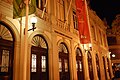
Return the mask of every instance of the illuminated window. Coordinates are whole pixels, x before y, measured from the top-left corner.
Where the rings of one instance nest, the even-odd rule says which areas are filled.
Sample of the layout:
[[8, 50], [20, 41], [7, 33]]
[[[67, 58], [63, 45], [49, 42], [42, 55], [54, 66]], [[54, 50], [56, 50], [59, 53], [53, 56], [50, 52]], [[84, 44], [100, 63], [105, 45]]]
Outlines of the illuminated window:
[[82, 71], [82, 62], [80, 60], [79, 63], [80, 71]]
[[61, 57], [59, 60], [59, 72], [62, 72], [62, 66]]
[[64, 59], [65, 67], [65, 72], [68, 72], [68, 60]]
[[9, 62], [9, 51], [7, 50], [3, 50], [2, 57], [1, 72], [8, 72]]
[[42, 72], [46, 72], [46, 56], [42, 56], [42, 62], [41, 60], [42, 64]]
[[76, 67], [78, 72], [78, 63], [76, 61]]
[[32, 72], [36, 72], [36, 54], [32, 54], [32, 63], [31, 68], [32, 66], [31, 70]]

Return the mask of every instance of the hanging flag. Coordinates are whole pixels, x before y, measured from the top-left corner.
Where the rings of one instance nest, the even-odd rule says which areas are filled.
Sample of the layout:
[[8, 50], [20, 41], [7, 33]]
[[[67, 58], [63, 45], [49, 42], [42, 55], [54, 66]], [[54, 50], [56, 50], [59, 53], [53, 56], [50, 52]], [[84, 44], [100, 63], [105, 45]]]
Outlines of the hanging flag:
[[[13, 0], [13, 18], [18, 18], [22, 17], [26, 15], [26, 0]], [[29, 0], [29, 14], [33, 14], [36, 10], [36, 0]]]
[[87, 15], [86, 6], [88, 5], [85, 4], [85, 0], [76, 0], [76, 14], [78, 18], [78, 27], [80, 39], [81, 44], [86, 44], [92, 42], [90, 40], [90, 36], [88, 24]]

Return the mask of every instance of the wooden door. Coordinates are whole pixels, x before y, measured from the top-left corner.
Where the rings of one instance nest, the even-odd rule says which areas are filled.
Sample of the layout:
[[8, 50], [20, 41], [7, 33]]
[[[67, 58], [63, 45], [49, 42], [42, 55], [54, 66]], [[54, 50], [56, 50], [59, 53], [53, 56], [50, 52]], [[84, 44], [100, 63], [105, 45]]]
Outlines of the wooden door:
[[14, 46], [13, 41], [14, 43], [12, 32], [8, 26], [9, 25], [4, 24], [6, 23], [0, 22], [0, 80], [13, 80], [13, 66], [14, 52], [14, 48], [13, 50]]
[[13, 45], [11, 41], [7, 41], [7, 40], [0, 39], [0, 80], [12, 80], [13, 68], [13, 49], [12, 45]]
[[82, 56], [83, 58], [81, 50], [78, 48], [77, 47], [76, 54], [76, 62], [77, 74], [78, 80], [84, 80], [84, 73], [83, 70], [84, 72], [83, 67], [83, 60]]
[[59, 51], [60, 49], [59, 54], [59, 68], [60, 80], [70, 80], [69, 66], [69, 56], [67, 48], [64, 43], [61, 43], [59, 47]]
[[94, 80], [93, 70], [92, 61], [92, 57], [90, 52], [88, 50], [87, 56], [88, 54], [88, 64], [89, 74], [90, 80]]
[[96, 65], [97, 69], [98, 79], [101, 80], [100, 72], [99, 59], [98, 55], [96, 53]]
[[33, 47], [32, 45], [31, 52], [31, 80], [49, 80], [48, 64], [48, 53], [46, 41], [45, 42], [44, 38], [38, 35], [34, 37], [32, 41]]

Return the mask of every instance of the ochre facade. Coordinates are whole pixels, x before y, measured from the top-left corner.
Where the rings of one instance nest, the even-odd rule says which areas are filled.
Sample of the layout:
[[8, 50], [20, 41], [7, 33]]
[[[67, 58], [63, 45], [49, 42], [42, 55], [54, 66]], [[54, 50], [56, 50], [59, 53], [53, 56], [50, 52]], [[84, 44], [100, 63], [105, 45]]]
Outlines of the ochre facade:
[[[35, 14], [33, 14], [29, 15], [28, 20], [32, 17], [32, 16], [36, 16], [37, 18], [37, 23], [35, 24], [36, 28], [34, 31], [28, 31], [27, 40], [27, 53], [24, 53], [24, 47], [24, 43], [24, 39], [25, 17], [14, 19], [13, 18], [13, 1], [11, 0], [0, 0], [0, 47], [1, 53], [0, 51], [0, 56], [4, 57], [3, 53], [8, 52], [5, 54], [13, 54], [9, 57], [8, 64], [8, 65], [12, 71], [6, 71], [10, 69], [8, 68], [4, 68], [0, 67], [1, 71], [0, 73], [3, 74], [3, 72], [9, 74], [0, 75], [0, 78], [4, 80], [30, 80], [34, 79], [33, 80], [37, 77], [41, 80], [78, 80], [78, 79], [79, 73], [77, 73], [80, 68], [80, 72], [84, 72], [82, 74], [82, 80], [110, 80], [113, 76], [109, 51], [106, 36], [106, 27], [102, 21], [96, 14], [95, 12], [88, 7], [88, 17], [91, 40], [92, 48], [91, 46], [89, 50], [89, 44], [84, 45], [80, 43], [78, 30], [75, 27], [75, 21], [73, 18], [74, 12], [76, 11], [75, 2], [76, 1], [72, 0], [73, 1], [71, 6], [70, 11], [68, 11], [70, 3], [70, 0], [48, 0], [45, 13], [43, 18], [41, 18], [42, 12], [41, 8], [37, 8]], [[42, 69], [39, 76], [38, 77], [36, 73], [34, 73], [40, 67], [37, 66], [33, 68], [33, 73], [32, 70], [31, 64], [39, 65], [31, 61], [31, 59], [37, 58], [35, 60], [37, 61], [38, 57], [36, 58], [34, 55], [40, 55], [36, 53], [33, 53], [39, 49], [40, 47], [40, 51], [42, 54], [41, 59]], [[8, 46], [10, 45], [5, 45], [4, 40], [11, 41], [12, 45], [12, 53], [8, 53], [11, 51], [4, 50], [3, 46]], [[0, 65], [4, 67], [4, 64], [2, 64], [2, 60], [8, 60], [5, 58], [0, 58]], [[77, 50], [78, 48], [81, 54], [77, 56], [81, 57], [80, 58], [76, 58], [76, 57]], [[42, 72], [46, 72], [47, 77], [40, 76], [44, 73]], [[5, 38], [7, 37], [3, 34], [7, 32], [11, 35], [6, 34], [6, 35], [11, 38]], [[29, 28], [32, 24], [28, 21], [28, 26]], [[64, 78], [66, 77], [63, 75], [68, 75], [68, 77]], [[67, 17], [66, 18], [67, 12], [69, 12]], [[78, 65], [76, 60], [78, 60]], [[43, 0], [38, 0], [41, 1]], [[6, 30], [8, 31], [3, 31]], [[38, 48], [33, 48], [36, 47]], [[44, 63], [45, 60], [45, 65]], [[6, 70], [1, 70], [4, 69]]]

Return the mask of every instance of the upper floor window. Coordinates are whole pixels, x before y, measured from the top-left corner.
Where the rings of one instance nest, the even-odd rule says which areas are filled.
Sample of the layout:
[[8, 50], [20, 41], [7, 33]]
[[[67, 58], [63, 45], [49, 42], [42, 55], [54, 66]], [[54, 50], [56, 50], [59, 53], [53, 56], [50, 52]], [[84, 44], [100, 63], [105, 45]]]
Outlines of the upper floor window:
[[103, 40], [105, 48], [107, 45], [106, 39], [107, 39], [105, 34], [103, 34]]
[[64, 21], [65, 19], [65, 11], [64, 0], [57, 0], [57, 15], [59, 20]]
[[36, 0], [37, 9], [38, 8], [42, 10], [44, 9], [46, 2], [46, 0]]
[[78, 30], [78, 20], [76, 14], [75, 10], [74, 12], [73, 10], [73, 19], [74, 29]]
[[91, 28], [92, 30], [91, 31], [93, 39], [94, 40], [96, 41], [95, 29], [95, 27], [93, 25]]
[[102, 39], [103, 39], [102, 33], [99, 29], [99, 37], [100, 35], [99, 40], [100, 44], [103, 45]]

